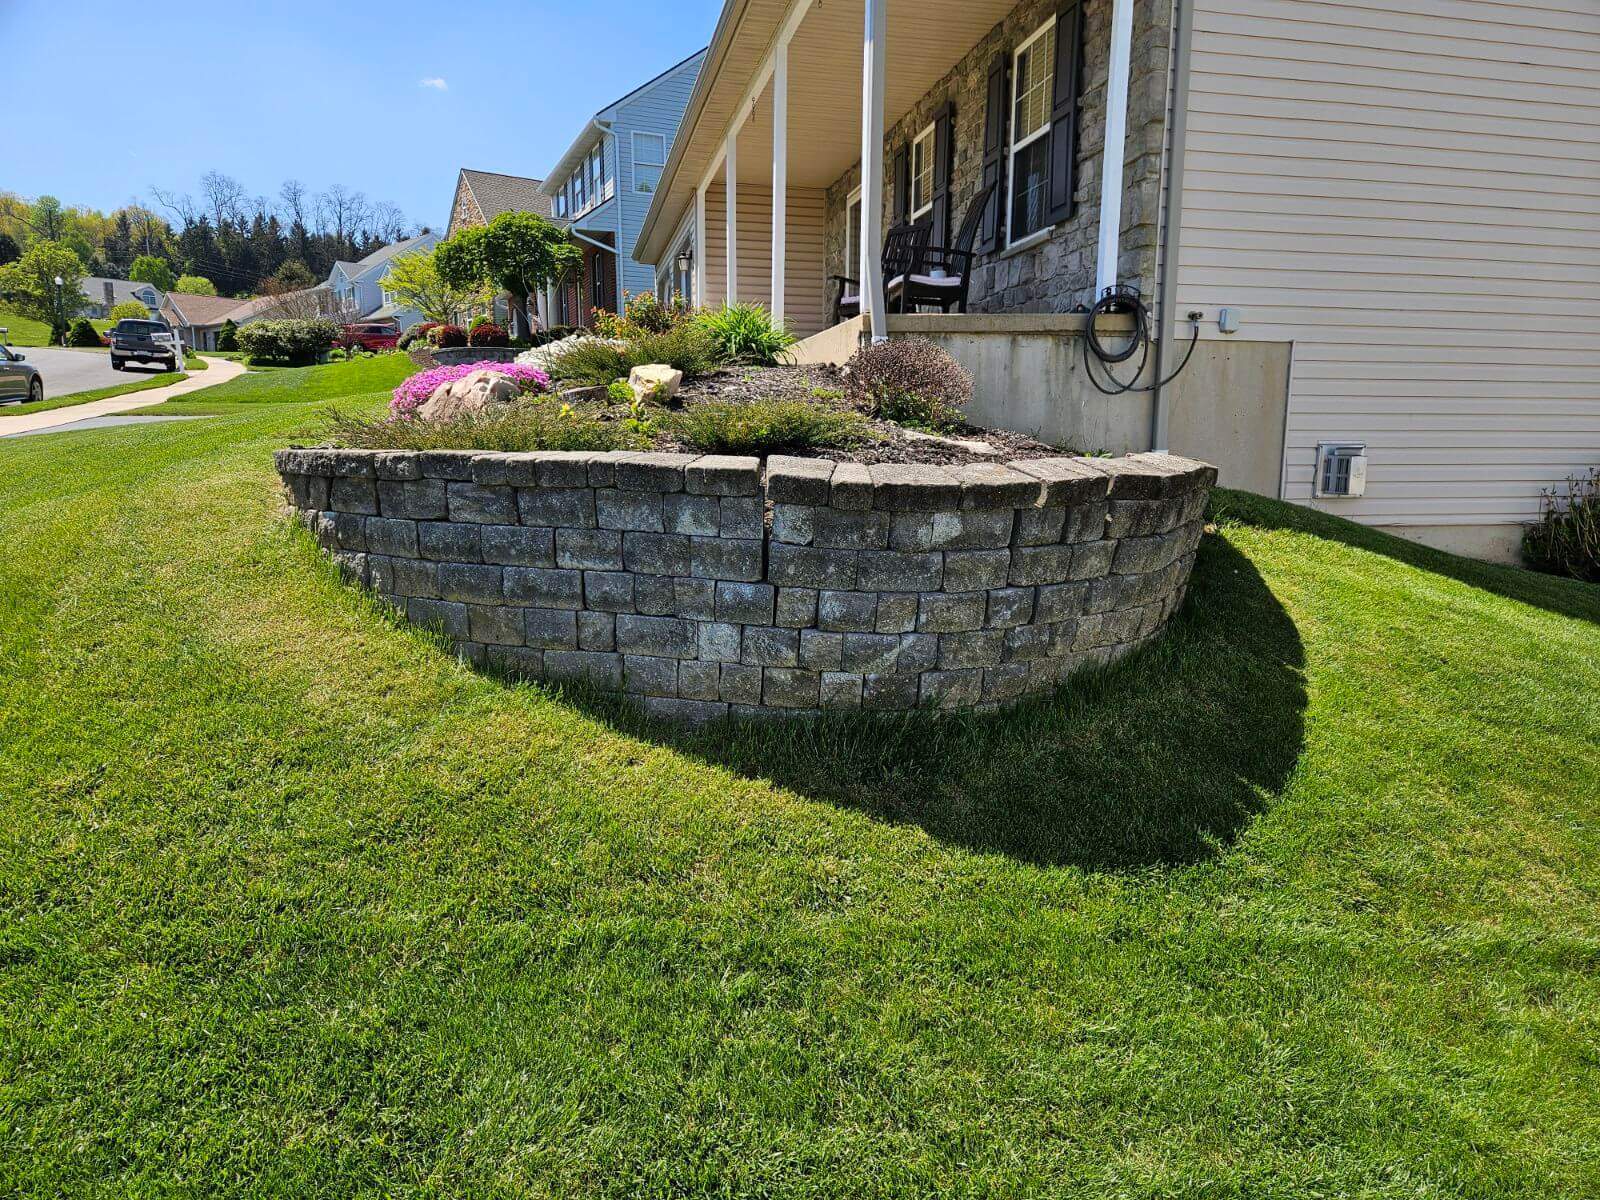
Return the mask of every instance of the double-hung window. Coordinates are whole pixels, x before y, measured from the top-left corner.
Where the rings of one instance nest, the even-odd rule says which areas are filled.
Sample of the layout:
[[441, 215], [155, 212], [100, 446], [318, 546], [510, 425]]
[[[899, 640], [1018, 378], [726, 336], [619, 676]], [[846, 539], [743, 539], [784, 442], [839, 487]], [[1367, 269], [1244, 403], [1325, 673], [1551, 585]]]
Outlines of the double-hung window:
[[1047, 223], [1050, 159], [1050, 134], [1054, 86], [1055, 45], [1057, 24], [1053, 19], [1022, 44], [1015, 53], [1012, 74], [1012, 115], [1008, 189], [1011, 200], [1008, 240], [1013, 244], [1044, 228]]
[[854, 278], [859, 274], [863, 216], [862, 193], [859, 188], [851, 193], [847, 203], [847, 212], [845, 258], [842, 272], [844, 276]]
[[910, 163], [910, 219], [914, 222], [931, 213], [933, 208], [934, 163], [936, 139], [934, 125], [930, 124], [914, 141], [911, 148]]
[[636, 193], [653, 194], [657, 189], [665, 162], [666, 150], [666, 140], [664, 134], [635, 131], [632, 136], [633, 172], [634, 186]]

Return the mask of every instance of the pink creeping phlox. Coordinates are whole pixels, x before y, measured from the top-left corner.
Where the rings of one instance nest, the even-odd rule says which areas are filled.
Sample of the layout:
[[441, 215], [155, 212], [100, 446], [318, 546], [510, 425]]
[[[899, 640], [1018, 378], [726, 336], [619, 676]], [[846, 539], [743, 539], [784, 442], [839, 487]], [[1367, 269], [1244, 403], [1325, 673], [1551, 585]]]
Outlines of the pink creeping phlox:
[[505, 376], [515, 381], [524, 394], [539, 394], [549, 390], [550, 378], [544, 371], [526, 365], [485, 361], [458, 365], [438, 366], [409, 377], [394, 390], [389, 410], [394, 417], [414, 418], [418, 410], [441, 385], [453, 382], [479, 370], [488, 370]]

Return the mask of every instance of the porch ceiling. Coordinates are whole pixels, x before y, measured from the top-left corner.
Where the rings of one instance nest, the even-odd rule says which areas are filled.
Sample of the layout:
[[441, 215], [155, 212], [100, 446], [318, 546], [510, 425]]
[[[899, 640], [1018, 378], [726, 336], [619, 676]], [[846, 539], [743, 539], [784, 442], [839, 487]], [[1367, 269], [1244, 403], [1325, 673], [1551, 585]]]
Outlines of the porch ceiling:
[[[864, 0], [821, 0], [811, 3], [789, 46], [789, 186], [816, 188], [830, 185], [860, 158]], [[640, 261], [656, 261], [665, 251], [664, 244], [693, 204], [696, 187], [718, 157], [733, 119], [740, 110], [792, 7], [790, 0], [727, 0], [713, 45], [682, 126], [637, 249]], [[886, 122], [892, 126], [971, 50], [1016, 4], [1019, 0], [888, 0]], [[771, 83], [757, 96], [739, 142], [739, 176], [742, 182], [771, 182]]]

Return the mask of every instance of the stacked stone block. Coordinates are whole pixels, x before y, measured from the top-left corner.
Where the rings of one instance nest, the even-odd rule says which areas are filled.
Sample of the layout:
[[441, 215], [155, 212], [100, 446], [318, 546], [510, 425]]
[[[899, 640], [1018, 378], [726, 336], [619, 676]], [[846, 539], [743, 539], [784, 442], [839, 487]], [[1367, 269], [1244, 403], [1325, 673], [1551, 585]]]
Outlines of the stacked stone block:
[[1157, 453], [1117, 459], [1053, 458], [950, 468], [842, 463], [821, 459], [744, 457], [625, 453], [398, 452], [294, 449], [276, 455], [290, 504], [349, 578], [370, 587], [414, 623], [440, 630], [470, 661], [504, 671], [626, 693], [659, 715], [688, 721], [770, 712], [799, 715], [839, 709], [985, 708], [1050, 691], [1075, 669], [1111, 661], [1153, 638], [1183, 599], [1215, 470], [1201, 463]]

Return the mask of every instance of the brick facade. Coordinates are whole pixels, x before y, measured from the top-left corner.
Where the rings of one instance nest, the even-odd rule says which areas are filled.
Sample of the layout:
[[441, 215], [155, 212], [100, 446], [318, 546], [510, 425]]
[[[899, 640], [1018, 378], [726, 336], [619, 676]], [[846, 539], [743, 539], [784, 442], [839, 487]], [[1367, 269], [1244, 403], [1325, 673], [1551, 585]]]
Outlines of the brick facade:
[[831, 709], [988, 708], [1053, 689], [1075, 669], [1114, 660], [1154, 638], [1184, 599], [1214, 468], [1161, 454], [1115, 459], [1055, 458], [957, 468], [859, 465], [812, 459], [742, 457], [615, 453], [486, 454], [471, 451], [399, 452], [286, 449], [275, 458], [291, 506], [350, 579], [370, 587], [416, 624], [440, 629], [471, 662], [531, 677], [580, 682], [629, 695], [664, 717], [695, 720], [756, 713], [809, 714]]
[[[980, 257], [971, 285], [968, 309], [975, 312], [1064, 312], [1093, 301], [1111, 0], [1085, 0], [1084, 73], [1080, 100], [1075, 211], [1047, 239], [1022, 251]], [[1150, 300], [1155, 284], [1160, 175], [1169, 66], [1169, 6], [1157, 0], [1136, 0], [1125, 163], [1125, 192], [1119, 269], [1122, 281], [1139, 288]], [[885, 140], [886, 173], [898, 147], [912, 141], [948, 100], [955, 106], [955, 165], [951, 183], [952, 229], [957, 228], [970, 200], [981, 188], [987, 75], [994, 56], [1014, 49], [1060, 10], [1060, 0], [1024, 0], [976, 46], [887, 133]], [[828, 274], [857, 275], [855, 264], [844, 265], [848, 198], [860, 181], [859, 164], [829, 187], [826, 204]], [[893, 223], [893, 183], [884, 189], [884, 228]]]

